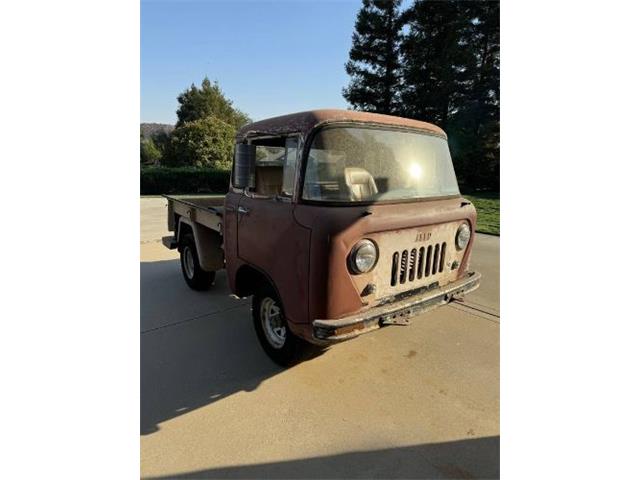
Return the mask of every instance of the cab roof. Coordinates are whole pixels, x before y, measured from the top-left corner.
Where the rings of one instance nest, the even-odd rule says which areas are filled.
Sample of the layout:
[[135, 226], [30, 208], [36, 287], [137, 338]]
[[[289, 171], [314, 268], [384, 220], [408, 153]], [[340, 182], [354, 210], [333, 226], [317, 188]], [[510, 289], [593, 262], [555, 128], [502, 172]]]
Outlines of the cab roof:
[[306, 136], [312, 129], [320, 125], [334, 123], [365, 123], [409, 128], [427, 131], [447, 138], [445, 133], [441, 128], [429, 123], [411, 119], [387, 115], [350, 110], [328, 109], [320, 109], [289, 114], [262, 120], [248, 124], [240, 128], [237, 134], [237, 140], [242, 141], [248, 137], [261, 134], [270, 135], [279, 135], [291, 133], [300, 133]]

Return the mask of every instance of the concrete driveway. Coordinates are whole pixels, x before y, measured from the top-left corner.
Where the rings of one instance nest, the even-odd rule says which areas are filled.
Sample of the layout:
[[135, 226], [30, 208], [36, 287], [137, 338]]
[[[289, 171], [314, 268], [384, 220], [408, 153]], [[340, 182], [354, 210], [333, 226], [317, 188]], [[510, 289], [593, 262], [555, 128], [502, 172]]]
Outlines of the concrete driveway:
[[177, 254], [164, 248], [158, 239], [166, 233], [166, 200], [159, 198], [142, 198], [141, 211], [141, 475], [146, 478], [490, 478], [499, 477], [499, 237], [479, 235], [472, 257], [472, 266], [483, 273], [483, 285], [462, 304], [452, 304], [413, 319], [410, 327], [391, 326], [334, 347], [286, 371], [272, 363], [260, 348], [252, 326], [248, 301], [231, 298], [223, 271], [211, 291], [202, 293], [189, 290], [182, 278]]

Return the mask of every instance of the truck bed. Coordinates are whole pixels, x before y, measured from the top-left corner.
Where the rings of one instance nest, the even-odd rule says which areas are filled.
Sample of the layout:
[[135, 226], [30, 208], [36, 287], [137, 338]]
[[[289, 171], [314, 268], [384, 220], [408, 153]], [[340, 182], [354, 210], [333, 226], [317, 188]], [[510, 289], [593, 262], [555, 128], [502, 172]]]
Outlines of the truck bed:
[[223, 235], [223, 221], [224, 203], [225, 195], [183, 195], [175, 196], [163, 195], [168, 201], [168, 217], [169, 229], [172, 230], [175, 214], [183, 216], [196, 223], [201, 224]]

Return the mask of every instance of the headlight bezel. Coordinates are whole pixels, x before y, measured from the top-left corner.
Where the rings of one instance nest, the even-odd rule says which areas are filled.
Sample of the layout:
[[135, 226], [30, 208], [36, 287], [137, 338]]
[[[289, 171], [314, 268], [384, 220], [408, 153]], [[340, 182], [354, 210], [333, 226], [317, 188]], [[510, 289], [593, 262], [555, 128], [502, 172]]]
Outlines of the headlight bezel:
[[[456, 232], [455, 241], [456, 250], [461, 251], [467, 248], [471, 238], [471, 229], [468, 223], [464, 221], [458, 228]], [[461, 241], [465, 242], [462, 246]]]
[[[348, 262], [349, 270], [354, 274], [363, 274], [371, 272], [377, 264], [379, 257], [379, 250], [377, 244], [373, 240], [369, 239], [362, 239], [357, 242], [352, 248], [349, 254], [348, 258]], [[375, 257], [373, 262], [369, 268], [363, 271], [358, 265], [357, 261], [358, 253], [364, 248], [373, 248], [373, 250]]]

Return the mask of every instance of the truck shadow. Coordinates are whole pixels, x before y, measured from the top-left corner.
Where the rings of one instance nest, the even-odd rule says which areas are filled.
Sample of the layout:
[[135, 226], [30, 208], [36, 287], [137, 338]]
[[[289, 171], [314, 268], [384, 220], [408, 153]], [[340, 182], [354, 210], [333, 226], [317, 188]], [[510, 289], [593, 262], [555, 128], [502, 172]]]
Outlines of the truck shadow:
[[282, 371], [263, 352], [256, 338], [250, 314], [249, 300], [240, 300], [230, 296], [224, 272], [217, 277], [215, 286], [208, 292], [196, 292], [189, 289], [183, 281], [178, 260], [152, 262], [141, 262], [140, 306], [141, 320], [141, 367], [140, 402], [141, 434], [145, 435], [157, 431], [160, 423], [219, 400], [239, 391], [251, 391], [258, 387], [262, 381]]
[[283, 479], [306, 478], [457, 478], [465, 479], [476, 478], [496, 479], [500, 477], [499, 458], [499, 435], [490, 437], [472, 438], [455, 441], [425, 444], [403, 447], [344, 453], [329, 456], [299, 459], [287, 461], [258, 464], [223, 467], [158, 477], [146, 477], [158, 479], [235, 478], [278, 478]]

